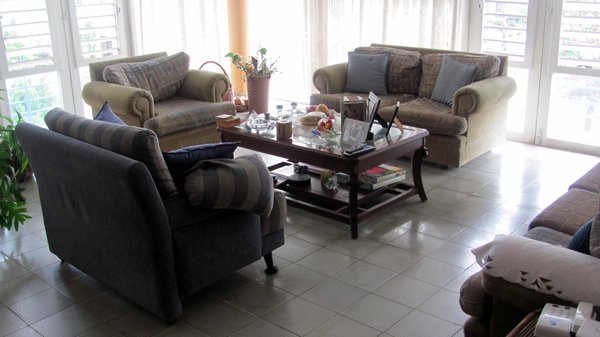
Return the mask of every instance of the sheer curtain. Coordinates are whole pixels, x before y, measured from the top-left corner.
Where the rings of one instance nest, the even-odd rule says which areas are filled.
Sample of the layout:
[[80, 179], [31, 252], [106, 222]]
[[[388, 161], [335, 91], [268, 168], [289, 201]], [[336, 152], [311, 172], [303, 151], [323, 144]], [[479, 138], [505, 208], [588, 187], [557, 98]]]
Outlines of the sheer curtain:
[[285, 1], [267, 0], [249, 0], [249, 13], [250, 17], [249, 38], [250, 49], [254, 50], [260, 44], [269, 50], [270, 56], [280, 56], [279, 67], [282, 73], [272, 77], [271, 96], [283, 99], [297, 100], [307, 102], [310, 95], [314, 90], [312, 83], [312, 74], [316, 68], [335, 63], [346, 62], [348, 52], [359, 46], [366, 46], [372, 43], [378, 43], [460, 50], [467, 50], [469, 6], [468, 0], [289, 0]]
[[[190, 55], [190, 68], [198, 68], [204, 61], [211, 60], [219, 62], [228, 70], [228, 60], [223, 57], [229, 50], [228, 30], [227, 1], [219, 0], [133, 0], [131, 13], [133, 26], [134, 54], [143, 54], [161, 51], [166, 51], [169, 55], [177, 52], [184, 51]], [[214, 67], [209, 70], [221, 71]]]
[[[378, 43], [447, 49], [466, 50], [469, 0], [248, 0], [249, 17], [248, 38], [249, 53], [254, 54], [259, 46], [267, 48], [267, 57], [271, 60], [278, 59], [277, 66], [280, 72], [272, 77], [270, 94], [272, 98], [307, 102], [313, 90], [312, 75], [315, 69], [334, 63], [347, 62], [347, 53], [357, 47]], [[132, 0], [135, 43], [134, 52], [138, 54], [164, 50], [170, 54], [184, 50], [192, 57], [191, 67], [196, 67], [206, 60], [215, 60], [226, 66], [230, 61], [223, 57], [228, 51], [227, 0]]]

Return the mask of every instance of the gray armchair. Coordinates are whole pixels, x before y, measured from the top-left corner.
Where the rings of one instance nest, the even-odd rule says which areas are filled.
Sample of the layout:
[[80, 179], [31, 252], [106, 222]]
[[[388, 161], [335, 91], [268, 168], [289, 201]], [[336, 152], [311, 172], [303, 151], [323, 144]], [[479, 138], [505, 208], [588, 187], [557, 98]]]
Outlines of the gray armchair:
[[185, 196], [175, 186], [160, 152], [155, 134], [149, 130], [85, 119], [55, 108], [46, 115], [49, 130], [26, 123], [19, 123], [16, 128], [17, 136], [30, 160], [37, 182], [50, 251], [62, 260], [78, 268], [142, 307], [171, 322], [182, 313], [181, 299], [249, 264], [264, 256], [268, 273], [277, 272], [270, 252], [284, 244], [283, 224], [286, 218], [285, 195], [276, 189], [271, 213], [261, 216], [248, 211], [210, 209], [191, 206]]
[[164, 52], [93, 63], [89, 63], [91, 82], [84, 86], [82, 94], [85, 102], [90, 105], [94, 113], [98, 112], [105, 101], [108, 101], [113, 111], [127, 124], [151, 129], [158, 135], [161, 149], [167, 151], [195, 144], [220, 142], [220, 136], [216, 129], [215, 116], [222, 114], [229, 114], [234, 115], [236, 111], [235, 106], [232, 102], [223, 102], [222, 97], [229, 87], [229, 82], [225, 75], [209, 71], [195, 70], [189, 70], [182, 85], [175, 96], [165, 101], [156, 102], [150, 91], [134, 87], [111, 83], [104, 81], [103, 72], [106, 67], [120, 63], [129, 63], [142, 62], [166, 56]]

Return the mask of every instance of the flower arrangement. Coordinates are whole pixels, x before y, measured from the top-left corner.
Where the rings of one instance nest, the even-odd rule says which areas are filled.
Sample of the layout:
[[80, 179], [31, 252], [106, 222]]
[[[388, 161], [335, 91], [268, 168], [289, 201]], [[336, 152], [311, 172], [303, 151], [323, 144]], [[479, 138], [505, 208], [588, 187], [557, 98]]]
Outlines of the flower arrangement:
[[257, 76], [269, 76], [274, 73], [279, 72], [275, 66], [277, 60], [269, 64], [265, 56], [267, 52], [267, 49], [263, 47], [259, 47], [257, 51], [257, 57], [251, 56], [246, 60], [239, 54], [232, 52], [230, 52], [224, 56], [226, 57], [230, 57], [234, 65], [245, 73], [246, 77]]

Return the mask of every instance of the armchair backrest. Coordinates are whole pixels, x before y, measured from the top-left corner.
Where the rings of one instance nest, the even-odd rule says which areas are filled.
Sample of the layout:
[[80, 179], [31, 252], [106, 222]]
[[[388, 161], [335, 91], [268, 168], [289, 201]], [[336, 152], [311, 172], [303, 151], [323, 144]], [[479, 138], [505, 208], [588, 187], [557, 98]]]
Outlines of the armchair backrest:
[[103, 72], [104, 68], [111, 65], [120, 63], [124, 63], [141, 62], [165, 56], [167, 56], [167, 52], [160, 52], [149, 54], [122, 58], [99, 62], [94, 62], [89, 64], [90, 76], [90, 81], [103, 81]]

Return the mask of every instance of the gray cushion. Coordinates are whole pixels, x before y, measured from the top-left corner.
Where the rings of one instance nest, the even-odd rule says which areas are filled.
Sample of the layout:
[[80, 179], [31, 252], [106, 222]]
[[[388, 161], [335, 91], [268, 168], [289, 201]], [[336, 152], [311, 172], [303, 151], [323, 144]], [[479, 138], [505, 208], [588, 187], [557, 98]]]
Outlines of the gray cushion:
[[348, 52], [348, 59], [347, 79], [344, 92], [352, 92], [367, 93], [371, 91], [378, 95], [387, 95], [386, 83], [387, 70], [390, 53], [372, 54], [367, 54], [352, 52]]
[[177, 91], [181, 86], [189, 70], [189, 57], [184, 51], [173, 55], [157, 58], [142, 62], [130, 63], [121, 63], [108, 66], [103, 70], [103, 77], [106, 82], [127, 86], [140, 88], [150, 91], [155, 102], [167, 100], [175, 95]]
[[379, 47], [357, 47], [354, 52], [376, 54], [390, 52], [390, 57], [388, 66], [387, 85], [388, 94], [405, 94], [418, 95], [419, 85], [421, 74], [421, 56], [419, 52], [413, 51], [409, 51], [397, 48]]
[[598, 213], [595, 217], [593, 221], [591, 226], [590, 237], [590, 249], [591, 255], [597, 258], [600, 258], [600, 213]]
[[59, 133], [125, 156], [144, 163], [152, 176], [158, 190], [162, 197], [169, 197], [177, 194], [177, 188], [167, 167], [159, 147], [158, 138], [153, 131], [131, 126], [121, 125], [86, 119], [56, 108], [46, 114], [45, 121], [49, 129]]
[[260, 157], [255, 154], [234, 159], [219, 159], [202, 161], [192, 168], [185, 178], [185, 189], [188, 200], [193, 206], [200, 206], [211, 209], [235, 209], [251, 211], [261, 216], [266, 216], [270, 213], [273, 206], [273, 182], [269, 171]]
[[450, 55], [454, 60], [468, 64], [476, 64], [479, 66], [475, 76], [474, 82], [493, 77], [498, 76], [499, 72], [500, 60], [497, 56], [491, 55], [475, 55], [456, 53], [442, 54], [444, 53], [435, 53], [423, 55], [421, 59], [422, 73], [419, 86], [419, 96], [431, 98], [432, 93], [445, 55]]
[[460, 88], [473, 82], [474, 77], [478, 67], [477, 65], [472, 65], [459, 62], [450, 57], [451, 56], [445, 55], [432, 94], [432, 99], [438, 102], [450, 105], [452, 104], [454, 92]]

